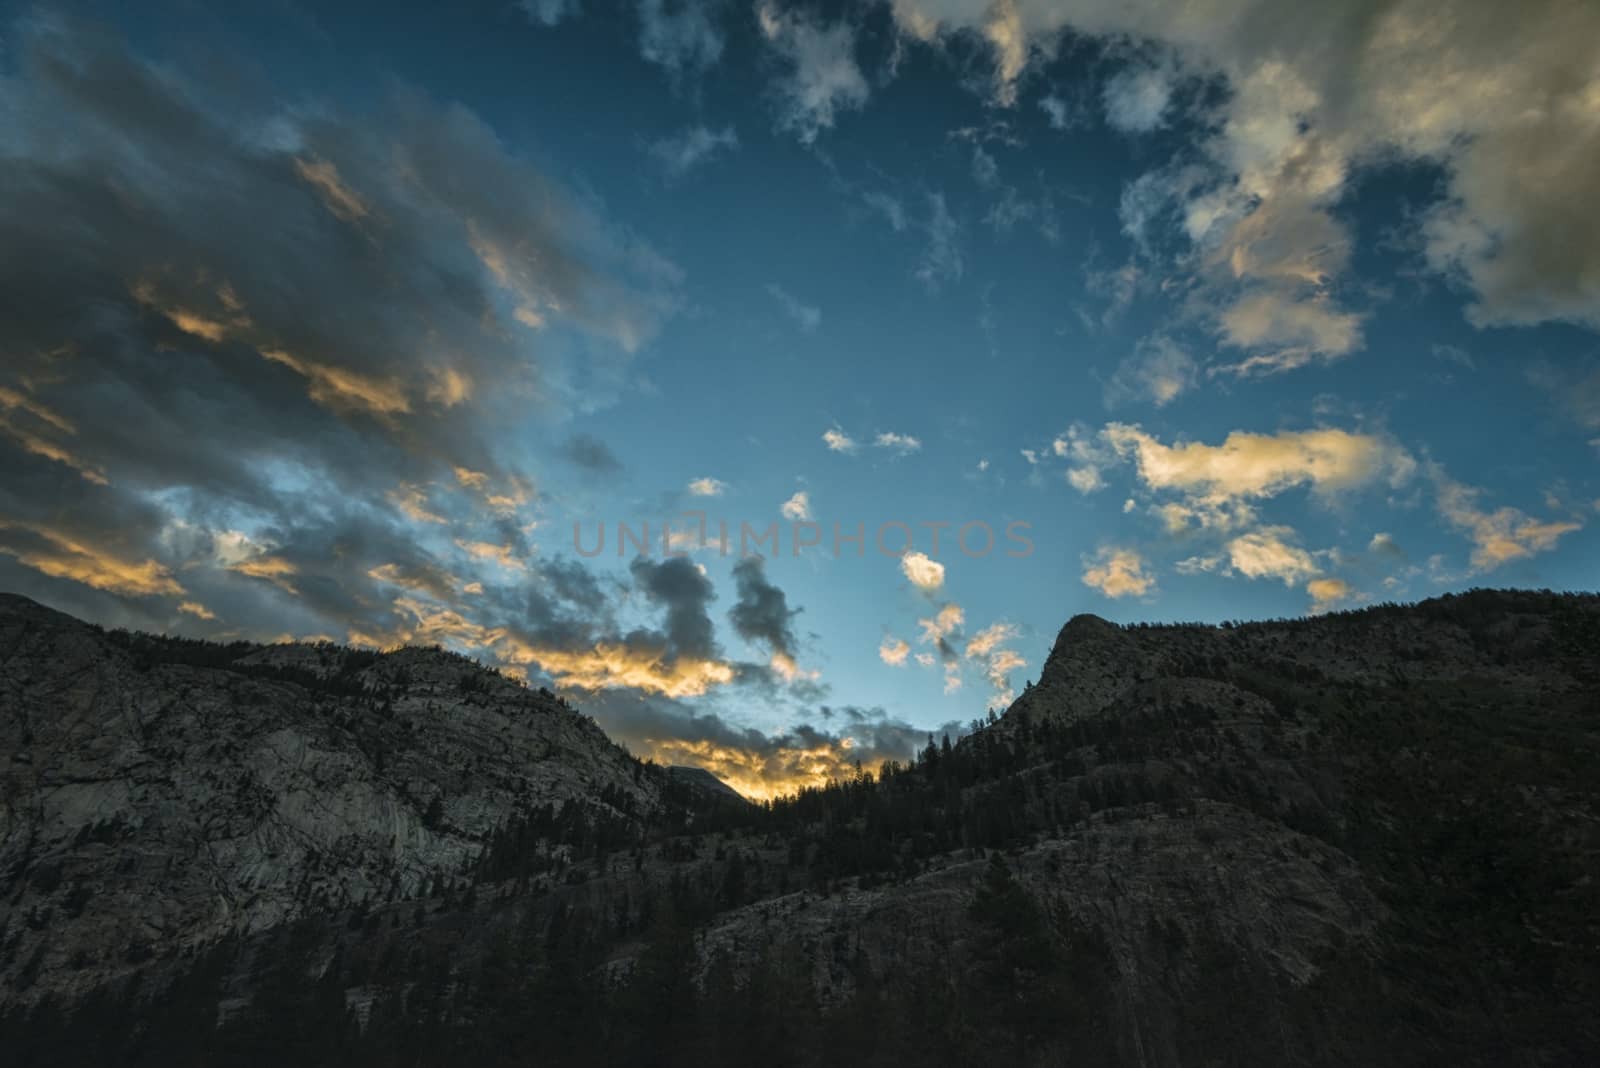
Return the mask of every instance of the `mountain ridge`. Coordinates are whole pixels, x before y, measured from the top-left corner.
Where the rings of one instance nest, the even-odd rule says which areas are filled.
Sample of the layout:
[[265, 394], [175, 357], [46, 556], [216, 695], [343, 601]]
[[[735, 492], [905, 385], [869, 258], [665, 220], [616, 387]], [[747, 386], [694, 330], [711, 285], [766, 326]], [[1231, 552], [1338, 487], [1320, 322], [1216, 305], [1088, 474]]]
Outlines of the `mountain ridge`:
[[[1250, 624], [1125, 626], [1076, 615], [1059, 632], [1039, 678], [995, 723], [908, 760], [772, 804], [718, 804], [680, 774], [630, 761], [582, 713], [446, 652], [410, 649], [382, 655], [329, 647], [227, 647], [109, 632], [0, 599], [0, 691], [10, 752], [0, 847], [0, 1036], [43, 1063], [92, 1033], [132, 1062], [196, 1044], [214, 1062], [271, 1063], [289, 1017], [328, 1063], [437, 1064], [483, 1046], [484, 1063], [740, 1063], [784, 1034], [792, 1063], [819, 1064], [850, 1048], [862, 1063], [969, 1063], [1002, 1049], [1019, 1063], [1574, 1063], [1600, 1050], [1586, 1007], [1600, 991], [1599, 868], [1600, 596], [1477, 590], [1413, 605]], [[177, 796], [210, 820], [225, 863], [196, 883], [181, 864], [198, 833], [174, 811]], [[189, 781], [238, 769], [277, 769], [264, 791], [173, 791]], [[60, 722], [51, 745], [13, 743], [52, 711]], [[186, 1013], [170, 1035], [145, 989]], [[240, 896], [222, 920], [206, 907], [220, 885]], [[329, 824], [315, 798], [352, 817]], [[203, 716], [223, 697], [237, 716]]]

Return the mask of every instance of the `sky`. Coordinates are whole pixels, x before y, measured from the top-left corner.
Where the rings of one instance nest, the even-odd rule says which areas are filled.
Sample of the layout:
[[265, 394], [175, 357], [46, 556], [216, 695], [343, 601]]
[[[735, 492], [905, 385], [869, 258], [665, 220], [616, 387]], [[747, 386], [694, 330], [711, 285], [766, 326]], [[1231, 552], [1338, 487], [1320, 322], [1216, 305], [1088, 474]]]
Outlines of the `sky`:
[[1121, 622], [1296, 617], [1489, 585], [1594, 590], [1600, 551], [1600, 212], [1600, 4], [1379, 0], [1312, 7], [1256, 1], [904, 0], [829, 5], [663, 0], [304, 5], [279, 3], [0, 6], [0, 586], [99, 623], [201, 638], [442, 644], [569, 697], [639, 757], [706, 767], [753, 797], [894, 759], [1003, 707], [1040, 669], [1060, 625], [1083, 611]]

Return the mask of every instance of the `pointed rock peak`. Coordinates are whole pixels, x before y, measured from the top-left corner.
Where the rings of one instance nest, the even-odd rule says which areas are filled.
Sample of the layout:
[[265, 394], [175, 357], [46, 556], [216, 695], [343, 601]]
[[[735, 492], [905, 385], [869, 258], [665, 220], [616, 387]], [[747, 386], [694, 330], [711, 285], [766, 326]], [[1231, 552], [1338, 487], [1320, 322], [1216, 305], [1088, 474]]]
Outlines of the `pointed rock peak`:
[[1061, 629], [1054, 644], [1049, 659], [1053, 661], [1087, 646], [1095, 646], [1124, 638], [1124, 633], [1119, 626], [1093, 614], [1084, 613], [1073, 616]]

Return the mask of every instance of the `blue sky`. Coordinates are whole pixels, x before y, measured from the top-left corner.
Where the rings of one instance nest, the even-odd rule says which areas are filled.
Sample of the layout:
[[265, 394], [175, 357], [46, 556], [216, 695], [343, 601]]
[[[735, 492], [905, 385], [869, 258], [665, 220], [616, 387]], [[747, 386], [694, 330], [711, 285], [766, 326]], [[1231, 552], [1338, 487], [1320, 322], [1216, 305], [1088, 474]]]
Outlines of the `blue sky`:
[[[7, 6], [0, 31], [0, 150], [8, 321], [0, 383], [0, 584], [100, 622], [196, 635], [444, 643], [572, 695], [636, 753], [707, 766], [756, 794], [890, 756], [997, 707], [1038, 670], [1058, 626], [1079, 611], [1124, 621], [1295, 616], [1490, 584], [1593, 589], [1600, 510], [1600, 224], [1586, 206], [1600, 158], [1600, 8], [1375, 2], [1291, 17], [1253, 0], [1206, 0], [1174, 16], [1155, 3], [541, 3], [438, 6], [260, 4], [209, 14], [188, 6]], [[735, 545], [663, 556], [660, 525], [695, 510], [732, 527]], [[777, 522], [781, 551], [739, 567], [738, 528]], [[877, 551], [883, 523], [910, 527], [915, 557]], [[617, 526], [654, 533], [652, 553], [617, 555]], [[574, 551], [574, 524], [609, 537], [600, 557]], [[834, 526], [868, 539], [833, 553]]]

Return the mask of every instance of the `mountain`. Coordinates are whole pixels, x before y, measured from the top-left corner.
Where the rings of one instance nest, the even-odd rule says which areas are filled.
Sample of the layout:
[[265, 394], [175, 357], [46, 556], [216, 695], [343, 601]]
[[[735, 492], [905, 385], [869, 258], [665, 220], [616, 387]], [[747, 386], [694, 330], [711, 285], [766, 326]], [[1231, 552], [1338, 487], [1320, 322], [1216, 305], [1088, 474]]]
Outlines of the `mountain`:
[[24, 599], [0, 596], [0, 752], [9, 754], [0, 822], [0, 878], [5, 879], [8, 927], [0, 1000], [30, 1000], [43, 991], [78, 995], [125, 976], [156, 955], [186, 954], [227, 934], [261, 932], [301, 916], [378, 900], [410, 899], [472, 867], [496, 832], [535, 806], [575, 805], [601, 817], [642, 828], [662, 808], [661, 783], [607, 739], [593, 722], [546, 691], [531, 691], [464, 658], [434, 649], [411, 648], [385, 655], [326, 644], [222, 645], [104, 632]]
[[13, 1064], [543, 1064], [898, 1063], [1139, 1064], [1575, 1064], [1600, 1062], [1600, 662], [1600, 597], [1476, 590], [1416, 604], [1265, 623], [1125, 627], [1079, 615], [1060, 631], [1039, 679], [1000, 717], [894, 765], [773, 804], [747, 804], [703, 772], [636, 762], [565, 702], [436, 649], [373, 653], [326, 645], [221, 645], [103, 631], [19, 598], [0, 598], [0, 755], [7, 754], [0, 828], [0, 1044]]

